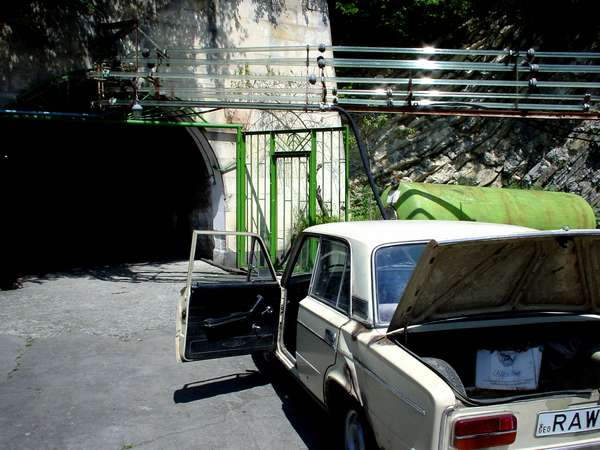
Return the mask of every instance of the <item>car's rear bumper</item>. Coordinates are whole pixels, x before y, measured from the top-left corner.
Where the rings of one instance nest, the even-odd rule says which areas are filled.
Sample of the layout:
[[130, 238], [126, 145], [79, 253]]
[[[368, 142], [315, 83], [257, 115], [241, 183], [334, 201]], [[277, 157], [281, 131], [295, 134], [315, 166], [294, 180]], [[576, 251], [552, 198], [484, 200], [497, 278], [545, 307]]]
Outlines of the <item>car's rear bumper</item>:
[[540, 448], [540, 450], [596, 450], [600, 448], [600, 440], [597, 440], [593, 442], [582, 443], [569, 445], [564, 445]]

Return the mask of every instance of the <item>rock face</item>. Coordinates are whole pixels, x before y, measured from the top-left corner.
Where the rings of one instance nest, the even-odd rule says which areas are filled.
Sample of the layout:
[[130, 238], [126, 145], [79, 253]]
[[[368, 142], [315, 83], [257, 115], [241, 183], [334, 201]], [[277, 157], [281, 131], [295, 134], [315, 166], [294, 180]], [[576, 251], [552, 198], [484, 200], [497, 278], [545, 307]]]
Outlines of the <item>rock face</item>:
[[578, 194], [588, 200], [598, 214], [600, 207], [600, 125], [597, 121], [575, 122], [555, 120], [443, 117], [439, 118], [395, 116], [391, 118], [384, 126], [367, 135], [374, 163], [374, 173], [381, 185], [406, 180], [436, 183], [500, 187], [519, 187], [569, 192]]

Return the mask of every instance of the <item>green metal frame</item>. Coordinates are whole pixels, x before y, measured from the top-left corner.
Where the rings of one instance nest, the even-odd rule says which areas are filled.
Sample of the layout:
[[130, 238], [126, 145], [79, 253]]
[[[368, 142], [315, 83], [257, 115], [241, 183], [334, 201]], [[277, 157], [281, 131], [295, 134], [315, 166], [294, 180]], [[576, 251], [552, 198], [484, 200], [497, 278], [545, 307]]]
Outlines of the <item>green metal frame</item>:
[[348, 150], [349, 146], [349, 129], [346, 125], [344, 128], [343, 137], [344, 157], [345, 163], [345, 203], [344, 220], [347, 221], [349, 220], [349, 190], [348, 186], [349, 180], [349, 169], [350, 171]]
[[[242, 129], [238, 127], [236, 138], [236, 231], [241, 232], [246, 232], [246, 223], [245, 219], [246, 215], [246, 153], [245, 140], [242, 133]], [[244, 236], [237, 235], [236, 240], [237, 265], [240, 267], [244, 265], [246, 258], [246, 240]]]
[[311, 148], [309, 160], [309, 204], [308, 211], [309, 225], [313, 225], [316, 224], [316, 212], [317, 190], [317, 149], [316, 130], [312, 129], [311, 132]]
[[[238, 231], [245, 231], [248, 219], [247, 215], [248, 211], [246, 207], [248, 175], [252, 176], [254, 169], [247, 170], [248, 158], [255, 157], [251, 139], [255, 136], [263, 136], [264, 140], [257, 145], [256, 154], [263, 148], [265, 161], [265, 172], [268, 164], [268, 192], [269, 200], [268, 231], [265, 235], [269, 248], [270, 256], [274, 262], [278, 257], [279, 197], [279, 191], [278, 181], [281, 175], [278, 171], [278, 160], [293, 158], [301, 158], [306, 159], [308, 180], [307, 193], [307, 220], [309, 225], [317, 224], [317, 198], [318, 186], [317, 173], [318, 153], [319, 149], [324, 152], [325, 145], [325, 132], [339, 132], [344, 154], [338, 153], [339, 162], [337, 168], [339, 173], [344, 172], [344, 188], [343, 197], [344, 207], [343, 216], [340, 209], [340, 217], [348, 221], [349, 205], [348, 187], [349, 173], [348, 148], [348, 127], [326, 127], [322, 128], [314, 128], [260, 131], [248, 131], [242, 132], [243, 142], [238, 143], [237, 168], [237, 209], [236, 222], [238, 226]], [[305, 139], [310, 138], [310, 150], [298, 149], [278, 149], [277, 135], [308, 134]], [[244, 259], [245, 246], [240, 245], [238, 255], [240, 261]], [[320, 145], [318, 141], [318, 133], [323, 133]], [[329, 143], [333, 144], [333, 133]], [[297, 192], [304, 191], [299, 186]], [[251, 149], [246, 154], [247, 146]], [[263, 203], [263, 209], [268, 206]], [[338, 184], [338, 195], [340, 189]], [[300, 165], [298, 169], [300, 175]]]
[[269, 229], [270, 233], [269, 238], [269, 252], [272, 260], [275, 261], [277, 256], [277, 232], [278, 222], [277, 199], [278, 199], [277, 190], [278, 186], [277, 181], [277, 161], [275, 139], [275, 133], [270, 131], [269, 138], [269, 151], [270, 173], [270, 188]]

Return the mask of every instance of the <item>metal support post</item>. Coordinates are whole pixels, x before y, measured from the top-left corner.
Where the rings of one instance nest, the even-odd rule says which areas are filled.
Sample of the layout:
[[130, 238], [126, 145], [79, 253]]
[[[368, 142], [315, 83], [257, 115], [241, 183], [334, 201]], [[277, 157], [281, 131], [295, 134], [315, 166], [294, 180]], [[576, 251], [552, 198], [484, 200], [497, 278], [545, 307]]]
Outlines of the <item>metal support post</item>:
[[311, 148], [309, 160], [309, 200], [308, 211], [309, 225], [313, 225], [316, 224], [316, 214], [317, 192], [317, 142], [317, 135], [316, 130], [312, 129], [311, 132]]
[[277, 201], [278, 196], [277, 187], [277, 161], [275, 153], [276, 149], [275, 142], [275, 135], [272, 131], [269, 135], [270, 177], [270, 200], [269, 215], [270, 219], [269, 224], [270, 237], [269, 240], [270, 243], [269, 248], [272, 261], [277, 261], [278, 220]]
[[344, 190], [345, 196], [345, 201], [344, 220], [347, 221], [349, 220], [349, 211], [350, 207], [349, 202], [349, 148], [349, 129], [345, 125], [343, 133], [343, 147], [345, 162]]
[[[238, 128], [236, 138], [236, 231], [245, 233], [246, 229], [246, 156], [245, 142], [241, 128]], [[240, 268], [246, 263], [246, 240], [245, 236], [236, 236], [236, 242], [237, 264]]]

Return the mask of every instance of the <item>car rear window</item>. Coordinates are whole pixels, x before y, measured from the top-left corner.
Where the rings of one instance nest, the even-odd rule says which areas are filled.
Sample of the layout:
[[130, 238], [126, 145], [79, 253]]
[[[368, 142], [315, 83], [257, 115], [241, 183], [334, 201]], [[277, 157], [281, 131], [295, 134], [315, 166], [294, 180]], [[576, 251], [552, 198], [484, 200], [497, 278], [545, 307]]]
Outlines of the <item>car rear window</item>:
[[377, 250], [375, 254], [375, 272], [377, 315], [378, 322], [386, 324], [390, 322], [399, 301], [405, 289], [426, 244], [422, 243], [416, 244], [402, 244], [384, 247]]

